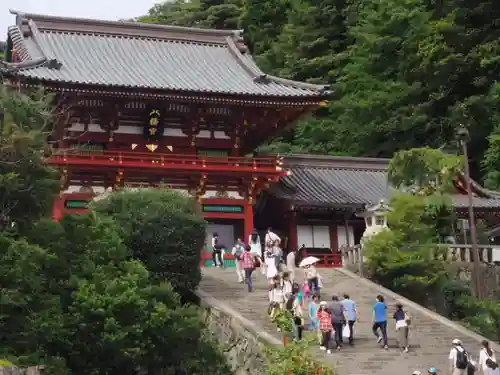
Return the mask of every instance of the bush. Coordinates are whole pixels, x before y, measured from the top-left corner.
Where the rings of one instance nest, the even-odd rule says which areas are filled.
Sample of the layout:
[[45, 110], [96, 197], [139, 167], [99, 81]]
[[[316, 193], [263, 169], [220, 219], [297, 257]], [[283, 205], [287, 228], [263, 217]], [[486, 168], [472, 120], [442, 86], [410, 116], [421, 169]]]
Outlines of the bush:
[[[292, 342], [285, 346], [281, 347], [274, 347], [267, 350], [269, 364], [268, 364], [266, 374], [271, 375], [334, 375], [335, 373], [332, 369], [312, 359], [310, 351], [310, 347], [312, 343], [305, 340], [300, 341], [302, 342]], [[317, 345], [316, 341], [313, 345]]]
[[[40, 358], [61, 358], [60, 375], [66, 367], [73, 374], [136, 374], [140, 369], [147, 373], [161, 373], [165, 375], [210, 374], [230, 374], [223, 357], [204, 332], [205, 327], [199, 310], [195, 306], [181, 305], [179, 296], [168, 282], [151, 283], [150, 274], [140, 261], [130, 259], [130, 253], [122, 241], [114, 221], [92, 213], [87, 215], [68, 215], [59, 223], [40, 222], [29, 235], [33, 241], [46, 230], [50, 228], [60, 235], [59, 241], [53, 236], [37, 238], [55, 246], [49, 257], [42, 258], [44, 264], [40, 265], [35, 261], [40, 257], [31, 256], [33, 265], [26, 262], [26, 257], [20, 257], [38, 278], [33, 278], [33, 289], [46, 291], [44, 297], [45, 305], [24, 312], [30, 328], [28, 339], [40, 352]], [[24, 291], [23, 298], [30, 296], [30, 291]], [[34, 247], [30, 254], [40, 248]]]
[[94, 203], [93, 208], [98, 212], [112, 217], [119, 225], [125, 242], [131, 251], [134, 258], [143, 262], [155, 280], [167, 280], [183, 295], [195, 289], [199, 283], [201, 278], [200, 269], [201, 251], [205, 241], [205, 222], [198, 212], [196, 202], [188, 197], [174, 191], [159, 189], [147, 189], [139, 191], [126, 191], [115, 193], [101, 200]]

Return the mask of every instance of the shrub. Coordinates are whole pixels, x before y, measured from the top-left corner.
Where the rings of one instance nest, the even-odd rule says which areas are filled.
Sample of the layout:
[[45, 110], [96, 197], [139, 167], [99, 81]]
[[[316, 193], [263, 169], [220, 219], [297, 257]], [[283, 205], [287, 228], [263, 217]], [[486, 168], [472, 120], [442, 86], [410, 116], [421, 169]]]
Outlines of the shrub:
[[[33, 275], [24, 270], [34, 285], [28, 284], [27, 288], [20, 291], [17, 280], [22, 280], [23, 269], [7, 275], [16, 276], [12, 283], [16, 288], [16, 298], [20, 300], [32, 298], [33, 290], [40, 290], [46, 293], [40, 300], [47, 301], [44, 305], [36, 305], [26, 312], [11, 315], [31, 324], [18, 329], [27, 333], [23, 336], [40, 352], [40, 358], [60, 358], [62, 365], [56, 375], [62, 375], [65, 367], [73, 374], [112, 374], [161, 373], [167, 375], [208, 374], [230, 375], [223, 357], [204, 332], [205, 327], [199, 310], [195, 306], [181, 305], [179, 296], [168, 282], [151, 283], [149, 272], [140, 261], [131, 259], [129, 251], [123, 243], [113, 220], [92, 213], [85, 215], [68, 215], [59, 223], [40, 222], [30, 234], [34, 241], [49, 227], [59, 235], [59, 242], [54, 235], [37, 239], [53, 246], [53, 251], [46, 251], [51, 256], [42, 258], [34, 256], [39, 252], [44, 253], [38, 246], [32, 246], [23, 251], [26, 255], [21, 258], [17, 251], [10, 258], [19, 260], [17, 267], [29, 267]], [[5, 262], [6, 267], [17, 269], [13, 263]], [[27, 262], [27, 255], [34, 264]]]
[[[335, 374], [334, 370], [316, 361], [311, 357], [310, 348], [312, 341], [303, 340], [300, 342], [292, 342], [285, 346], [281, 347], [272, 347], [267, 350], [268, 358], [268, 363], [266, 375], [333, 375]], [[313, 345], [317, 345], [316, 341]]]
[[198, 212], [195, 201], [177, 192], [163, 189], [147, 189], [138, 191], [126, 191], [114, 193], [99, 201], [95, 202], [94, 207], [96, 211], [110, 216], [117, 222], [121, 230], [125, 243], [131, 251], [134, 258], [142, 261], [146, 266], [152, 277], [157, 280], [168, 280], [179, 293], [185, 295], [196, 288], [201, 278], [200, 270], [201, 250], [205, 240], [205, 222]]

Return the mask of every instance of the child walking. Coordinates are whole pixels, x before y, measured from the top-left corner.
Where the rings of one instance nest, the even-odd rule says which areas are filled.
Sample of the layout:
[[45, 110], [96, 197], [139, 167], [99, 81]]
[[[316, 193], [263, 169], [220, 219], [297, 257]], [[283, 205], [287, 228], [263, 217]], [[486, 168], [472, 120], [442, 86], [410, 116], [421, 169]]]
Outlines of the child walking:
[[327, 301], [321, 301], [319, 307], [317, 314], [318, 319], [319, 323], [319, 328], [322, 335], [322, 339], [320, 347], [321, 350], [325, 350], [329, 353], [331, 353], [330, 347], [330, 343], [333, 329], [332, 325], [331, 316], [327, 308]]
[[317, 314], [319, 307], [319, 298], [321, 298], [317, 295], [313, 295], [311, 300], [308, 306], [309, 320], [310, 318], [309, 328], [311, 332], [316, 332], [318, 337], [318, 343], [322, 344], [321, 343], [321, 332], [319, 329], [319, 322]]

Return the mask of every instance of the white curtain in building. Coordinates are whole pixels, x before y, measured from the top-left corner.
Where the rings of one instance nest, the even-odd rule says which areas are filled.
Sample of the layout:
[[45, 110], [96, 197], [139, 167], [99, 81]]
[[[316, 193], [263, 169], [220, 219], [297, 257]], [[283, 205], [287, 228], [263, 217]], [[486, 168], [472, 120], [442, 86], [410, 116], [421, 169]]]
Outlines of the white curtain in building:
[[[337, 228], [337, 232], [338, 244], [339, 248], [344, 245], [354, 246], [354, 233], [353, 228], [352, 226], [348, 226], [346, 232], [346, 227], [343, 225], [338, 225]], [[349, 239], [349, 241], [346, 240]]]
[[330, 235], [330, 231], [328, 226], [316, 225], [297, 225], [297, 242], [299, 247], [303, 245], [307, 248], [331, 248]]

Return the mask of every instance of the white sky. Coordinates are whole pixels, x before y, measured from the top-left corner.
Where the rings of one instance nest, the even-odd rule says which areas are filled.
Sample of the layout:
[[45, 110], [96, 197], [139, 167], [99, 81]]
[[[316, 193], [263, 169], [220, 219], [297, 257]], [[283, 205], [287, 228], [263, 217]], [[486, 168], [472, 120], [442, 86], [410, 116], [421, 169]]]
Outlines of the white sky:
[[28, 13], [35, 13], [62, 16], [114, 20], [136, 17], [145, 14], [155, 3], [162, 2], [159, 0], [0, 0], [0, 41], [6, 41], [7, 27], [15, 23], [15, 17], [9, 13], [9, 9], [21, 11]]

